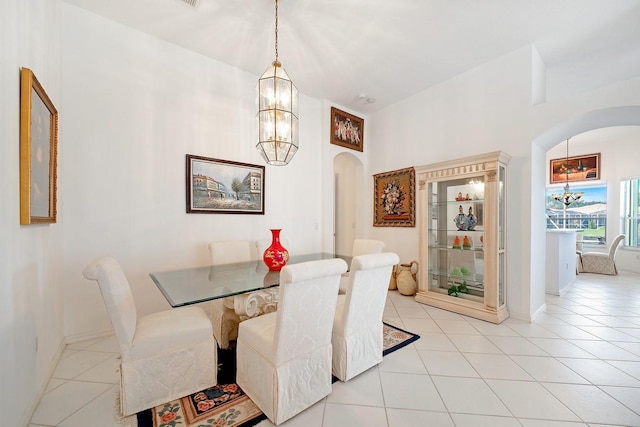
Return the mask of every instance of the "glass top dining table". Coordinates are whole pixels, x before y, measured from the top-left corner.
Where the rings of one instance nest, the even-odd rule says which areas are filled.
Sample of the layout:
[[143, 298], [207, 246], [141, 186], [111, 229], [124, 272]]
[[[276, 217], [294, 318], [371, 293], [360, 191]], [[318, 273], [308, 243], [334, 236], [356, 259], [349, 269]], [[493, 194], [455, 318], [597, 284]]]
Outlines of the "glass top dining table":
[[[157, 286], [172, 307], [178, 307], [216, 299], [228, 297], [266, 289], [279, 285], [280, 271], [269, 271], [263, 260], [238, 263], [182, 269], [150, 273], [150, 277]], [[352, 257], [327, 253], [315, 253], [311, 254], [291, 256], [287, 264], [293, 264], [310, 261], [338, 258], [344, 259], [349, 266]]]

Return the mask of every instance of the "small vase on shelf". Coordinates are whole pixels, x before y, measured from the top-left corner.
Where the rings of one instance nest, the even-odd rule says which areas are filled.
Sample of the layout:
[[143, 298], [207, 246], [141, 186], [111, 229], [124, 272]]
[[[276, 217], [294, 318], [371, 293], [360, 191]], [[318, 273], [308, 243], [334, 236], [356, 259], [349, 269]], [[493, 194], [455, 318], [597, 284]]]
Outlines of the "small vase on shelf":
[[477, 219], [475, 215], [473, 213], [473, 208], [469, 206], [467, 218], [466, 216], [467, 229], [471, 231], [474, 231], [477, 224]]
[[458, 214], [454, 219], [454, 223], [455, 223], [458, 230], [467, 230], [468, 226], [467, 222], [467, 218], [464, 213], [462, 205], [460, 205]]
[[462, 247], [464, 249], [471, 249], [471, 243], [469, 238], [466, 234], [463, 238], [463, 242]]
[[271, 229], [272, 237], [272, 243], [265, 251], [263, 255], [263, 260], [266, 266], [272, 271], [280, 271], [286, 264], [289, 258], [289, 254], [286, 248], [283, 247], [280, 242], [280, 235], [281, 229]]

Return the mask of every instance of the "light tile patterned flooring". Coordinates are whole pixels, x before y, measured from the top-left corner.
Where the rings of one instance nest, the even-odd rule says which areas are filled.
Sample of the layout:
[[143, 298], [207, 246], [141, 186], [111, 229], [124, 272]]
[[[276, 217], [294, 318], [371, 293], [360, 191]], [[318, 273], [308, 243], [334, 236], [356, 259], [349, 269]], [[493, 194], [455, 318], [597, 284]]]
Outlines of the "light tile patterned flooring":
[[[547, 311], [533, 324], [511, 319], [495, 325], [417, 303], [410, 297], [390, 291], [385, 312], [385, 321], [421, 335], [415, 343], [385, 357], [381, 364], [346, 383], [334, 383], [332, 395], [283, 424], [289, 426], [314, 427], [367, 426], [371, 427], [440, 426], [542, 427], [613, 426], [640, 426], [640, 275], [624, 273], [614, 277], [582, 273], [571, 288], [561, 297], [547, 295]], [[68, 345], [32, 418], [30, 426], [101, 427], [117, 425], [114, 419], [114, 405], [117, 395], [117, 347], [114, 337]], [[260, 426], [271, 426], [267, 420]]]

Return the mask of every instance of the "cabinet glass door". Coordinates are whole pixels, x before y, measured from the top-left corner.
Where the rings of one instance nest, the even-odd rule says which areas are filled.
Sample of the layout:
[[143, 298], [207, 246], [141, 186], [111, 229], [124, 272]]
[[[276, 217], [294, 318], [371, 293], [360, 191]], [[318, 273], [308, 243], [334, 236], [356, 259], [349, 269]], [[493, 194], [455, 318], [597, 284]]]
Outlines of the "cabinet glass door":
[[482, 302], [484, 297], [484, 174], [468, 178], [428, 183], [427, 192], [428, 196], [429, 248], [429, 290], [461, 298]]

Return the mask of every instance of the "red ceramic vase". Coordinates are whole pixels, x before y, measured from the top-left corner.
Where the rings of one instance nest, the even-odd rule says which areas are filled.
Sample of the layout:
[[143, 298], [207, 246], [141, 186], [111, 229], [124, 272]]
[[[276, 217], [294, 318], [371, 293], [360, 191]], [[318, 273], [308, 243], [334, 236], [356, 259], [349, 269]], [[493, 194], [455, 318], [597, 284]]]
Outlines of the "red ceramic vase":
[[280, 235], [281, 229], [271, 229], [272, 237], [272, 244], [264, 251], [263, 258], [264, 262], [270, 271], [280, 271], [286, 264], [289, 258], [289, 254], [286, 248], [283, 247], [280, 242]]

